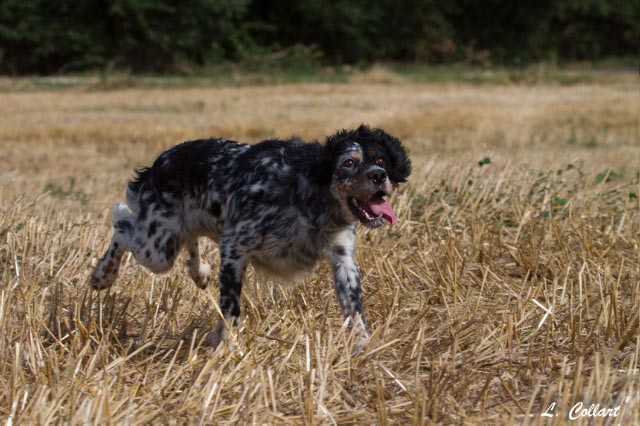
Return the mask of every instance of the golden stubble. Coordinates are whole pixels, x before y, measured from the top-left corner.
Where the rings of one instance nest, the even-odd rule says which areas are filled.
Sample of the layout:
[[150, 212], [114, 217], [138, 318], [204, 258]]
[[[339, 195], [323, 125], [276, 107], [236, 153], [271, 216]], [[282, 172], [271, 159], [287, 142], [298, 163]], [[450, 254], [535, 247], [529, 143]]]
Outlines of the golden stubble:
[[[640, 416], [638, 370], [640, 299], [638, 96], [636, 88], [617, 85], [511, 86], [420, 85], [392, 81], [387, 84], [360, 82], [355, 83], [100, 92], [14, 93], [0, 95], [0, 378], [0, 417], [14, 424], [228, 423], [277, 424], [566, 424], [569, 409], [577, 402], [621, 408], [615, 423], [631, 424]], [[217, 319], [217, 280], [205, 291], [198, 290], [189, 277], [182, 254], [171, 273], [154, 277], [125, 255], [119, 279], [108, 292], [95, 293], [86, 286], [92, 263], [105, 249], [110, 233], [109, 206], [122, 198], [133, 167], [148, 165], [162, 149], [186, 139], [220, 136], [247, 141], [294, 135], [314, 139], [364, 122], [400, 137], [410, 150], [415, 172], [390, 200], [400, 224], [371, 231], [359, 227], [356, 251], [362, 277], [365, 311], [372, 338], [360, 354], [352, 356], [353, 337], [343, 323], [332, 288], [329, 264], [287, 286], [248, 273], [242, 304], [244, 318], [236, 350], [201, 348], [194, 336], [211, 329]], [[218, 265], [215, 243], [202, 244], [215, 271]], [[556, 418], [540, 417], [554, 403]]]

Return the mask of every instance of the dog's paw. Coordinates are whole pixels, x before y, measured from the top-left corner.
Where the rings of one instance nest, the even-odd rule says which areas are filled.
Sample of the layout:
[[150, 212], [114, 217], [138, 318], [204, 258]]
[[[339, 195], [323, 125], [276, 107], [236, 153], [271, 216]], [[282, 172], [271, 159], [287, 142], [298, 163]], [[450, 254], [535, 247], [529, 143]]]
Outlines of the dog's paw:
[[204, 344], [213, 348], [217, 347], [223, 342], [227, 342], [232, 350], [235, 345], [234, 339], [230, 339], [229, 333], [228, 326], [234, 327], [235, 330], [236, 324], [240, 320], [229, 317], [226, 321], [218, 320], [215, 327], [213, 331], [209, 332], [205, 337], [203, 341]]
[[226, 329], [220, 330], [216, 329], [208, 333], [205, 337], [203, 341], [205, 345], [215, 349], [223, 342], [227, 340], [228, 334]]
[[108, 262], [99, 264], [96, 268], [91, 275], [89, 279], [89, 284], [92, 289], [97, 290], [102, 290], [107, 288], [111, 286], [116, 280], [118, 271], [117, 266], [113, 260]]
[[367, 330], [362, 330], [361, 332], [359, 331], [355, 333], [354, 340], [355, 340], [354, 347], [352, 351], [352, 355], [355, 355], [360, 353], [366, 346], [370, 338], [369, 334], [365, 331]]
[[353, 330], [354, 348], [351, 355], [355, 355], [361, 352], [367, 344], [370, 338], [370, 336], [367, 331], [364, 322], [358, 315], [353, 325]]
[[194, 278], [192, 277], [195, 284], [199, 289], [204, 290], [206, 289], [208, 285], [209, 279], [208, 277], [204, 277]]

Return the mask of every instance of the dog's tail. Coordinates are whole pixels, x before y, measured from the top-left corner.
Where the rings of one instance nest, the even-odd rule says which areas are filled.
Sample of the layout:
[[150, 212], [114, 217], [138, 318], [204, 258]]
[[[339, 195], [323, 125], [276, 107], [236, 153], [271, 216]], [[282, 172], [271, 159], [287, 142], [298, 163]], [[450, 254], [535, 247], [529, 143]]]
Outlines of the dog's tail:
[[119, 221], [131, 218], [133, 214], [132, 210], [126, 205], [123, 203], [118, 203], [113, 205], [112, 210], [112, 223], [115, 227]]
[[128, 183], [126, 193], [126, 203], [130, 210], [136, 214], [139, 210], [139, 199], [141, 191], [143, 187], [150, 179], [150, 169], [145, 167], [145, 168], [136, 169], [136, 174], [135, 178]]

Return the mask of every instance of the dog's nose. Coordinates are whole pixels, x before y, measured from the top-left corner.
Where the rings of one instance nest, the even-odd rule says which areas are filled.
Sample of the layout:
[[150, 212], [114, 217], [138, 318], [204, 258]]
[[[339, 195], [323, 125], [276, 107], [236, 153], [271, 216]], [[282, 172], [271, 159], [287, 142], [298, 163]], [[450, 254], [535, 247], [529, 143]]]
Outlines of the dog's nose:
[[381, 184], [386, 180], [387, 176], [386, 171], [383, 169], [378, 169], [367, 172], [367, 177], [376, 184]]

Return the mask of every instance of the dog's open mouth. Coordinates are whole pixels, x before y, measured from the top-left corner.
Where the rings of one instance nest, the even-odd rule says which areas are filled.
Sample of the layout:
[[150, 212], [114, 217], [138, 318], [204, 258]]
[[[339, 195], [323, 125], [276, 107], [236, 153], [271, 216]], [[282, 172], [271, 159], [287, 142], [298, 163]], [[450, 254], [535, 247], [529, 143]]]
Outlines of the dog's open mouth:
[[380, 226], [386, 221], [393, 225], [397, 223], [397, 218], [391, 206], [383, 198], [385, 194], [381, 190], [367, 201], [363, 201], [351, 196], [346, 199], [351, 212], [361, 221], [361, 223], [370, 228], [375, 228]]

